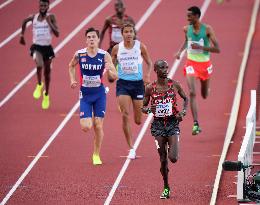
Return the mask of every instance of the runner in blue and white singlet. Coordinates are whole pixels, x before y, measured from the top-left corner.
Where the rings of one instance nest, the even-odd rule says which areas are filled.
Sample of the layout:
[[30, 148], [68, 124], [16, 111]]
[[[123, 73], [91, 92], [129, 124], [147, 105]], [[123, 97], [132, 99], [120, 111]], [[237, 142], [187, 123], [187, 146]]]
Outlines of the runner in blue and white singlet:
[[[120, 108], [122, 116], [123, 125], [123, 129], [130, 151], [128, 157], [131, 159], [135, 159], [136, 156], [135, 151], [133, 148], [132, 140], [132, 136], [129, 119], [130, 108], [130, 104], [133, 104], [134, 114], [134, 119], [136, 124], [140, 125], [142, 116], [141, 108], [144, 95], [144, 83], [150, 83], [150, 75], [152, 67], [152, 62], [145, 45], [138, 40], [134, 40], [136, 35], [134, 25], [130, 24], [125, 24], [121, 30], [123, 38], [123, 41], [113, 47], [111, 55], [114, 65], [118, 65], [118, 78], [116, 88], [116, 94]], [[147, 71], [143, 73], [143, 65], [142, 67], [143, 59], [147, 65]]]

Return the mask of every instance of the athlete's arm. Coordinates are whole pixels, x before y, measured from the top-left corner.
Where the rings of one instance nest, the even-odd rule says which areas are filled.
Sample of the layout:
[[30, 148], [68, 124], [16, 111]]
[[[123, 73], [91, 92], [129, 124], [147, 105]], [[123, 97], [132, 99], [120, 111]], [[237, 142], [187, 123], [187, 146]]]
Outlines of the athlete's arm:
[[188, 41], [187, 37], [186, 33], [187, 35], [187, 27], [186, 25], [183, 29], [185, 37], [185, 39], [181, 47], [177, 53], [175, 57], [178, 59], [180, 59], [181, 54], [187, 47], [187, 41]]
[[143, 102], [143, 107], [141, 108], [143, 113], [147, 114], [151, 112], [151, 109], [147, 107], [149, 105], [151, 93], [152, 88], [151, 84], [148, 84], [145, 88], [145, 92]]
[[58, 28], [56, 19], [54, 14], [51, 14], [47, 16], [46, 19], [47, 22], [51, 28], [52, 31], [56, 37], [59, 37], [59, 30]]
[[106, 31], [110, 26], [111, 22], [110, 24], [111, 21], [109, 16], [105, 21], [105, 22], [100, 34], [100, 40], [99, 47], [101, 47], [102, 42]]
[[145, 84], [151, 83], [150, 82], [150, 76], [152, 69], [152, 61], [150, 56], [146, 47], [142, 42], [141, 44], [141, 54], [147, 65], [147, 71], [148, 72], [144, 73], [143, 78]]
[[29, 21], [33, 21], [34, 15], [32, 15], [27, 18], [23, 20], [22, 24], [22, 28], [20, 36], [20, 42], [19, 40], [20, 44], [25, 45], [26, 43], [25, 44], [24, 34], [26, 29], [26, 25]]
[[[208, 30], [207, 34], [210, 40], [213, 45], [212, 47], [208, 48], [208, 51], [212, 52], [213, 53], [220, 53], [220, 51], [218, 43], [216, 39], [216, 37], [212, 27], [208, 25], [207, 28], [207, 32]], [[207, 50], [207, 48], [205, 49], [203, 50]]]
[[71, 60], [69, 64], [69, 70], [70, 82], [71, 88], [75, 88], [77, 86], [78, 82], [76, 80], [76, 75], [75, 73], [76, 67], [78, 63], [78, 56], [75, 54]]
[[119, 47], [118, 43], [117, 45], [114, 46], [111, 53], [112, 63], [113, 61], [114, 66], [116, 66], [118, 62], [117, 59], [117, 55]]
[[108, 77], [108, 81], [110, 82], [114, 82], [117, 79], [118, 75], [117, 77], [117, 72], [111, 58], [110, 54], [107, 52], [105, 56], [105, 66], [108, 72], [107, 77]]
[[185, 93], [179, 82], [175, 81], [174, 80], [174, 84], [178, 92], [178, 93], [183, 100], [184, 101], [183, 104], [183, 108], [181, 112], [179, 113], [181, 118], [183, 118], [186, 114], [186, 112], [188, 104], [188, 98]]

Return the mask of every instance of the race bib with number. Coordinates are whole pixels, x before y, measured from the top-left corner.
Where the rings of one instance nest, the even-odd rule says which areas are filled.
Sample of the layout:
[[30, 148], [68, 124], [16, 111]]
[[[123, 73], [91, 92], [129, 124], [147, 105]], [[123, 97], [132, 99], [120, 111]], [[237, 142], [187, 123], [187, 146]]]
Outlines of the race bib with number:
[[83, 75], [82, 84], [83, 87], [99, 87], [101, 84], [101, 80], [99, 75], [93, 76], [89, 76]]
[[168, 103], [161, 103], [157, 105], [156, 104], [155, 116], [158, 117], [163, 117], [172, 115], [172, 103], [170, 102]]
[[119, 28], [112, 28], [111, 39], [112, 41], [116, 43], [120, 43], [123, 39], [121, 32], [121, 29]]
[[201, 45], [199, 46], [204, 46], [204, 40], [202, 39], [199, 40], [201, 41], [193, 41], [189, 40], [188, 42], [188, 46], [187, 49], [188, 47], [188, 52], [192, 54], [202, 54], [203, 52], [203, 50], [201, 49], [192, 49], [191, 45], [195, 43]]
[[134, 74], [138, 73], [138, 66], [136, 62], [130, 61], [126, 61], [121, 63], [122, 69], [123, 72], [127, 74]]

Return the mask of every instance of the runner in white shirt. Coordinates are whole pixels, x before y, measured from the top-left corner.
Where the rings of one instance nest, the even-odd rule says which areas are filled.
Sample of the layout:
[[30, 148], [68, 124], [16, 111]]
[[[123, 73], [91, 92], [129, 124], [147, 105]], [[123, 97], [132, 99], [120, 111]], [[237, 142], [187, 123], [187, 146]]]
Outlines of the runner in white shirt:
[[57, 26], [56, 19], [54, 14], [47, 13], [49, 6], [49, 0], [39, 0], [39, 13], [32, 15], [25, 19], [22, 24], [22, 29], [20, 37], [20, 44], [25, 45], [24, 35], [26, 28], [26, 24], [30, 21], [32, 21], [33, 43], [30, 49], [31, 55], [36, 63], [37, 71], [37, 80], [38, 82], [33, 94], [33, 97], [38, 100], [41, 96], [42, 88], [43, 90], [42, 73], [42, 69], [44, 68], [45, 85], [45, 89], [43, 92], [42, 109], [48, 109], [50, 105], [49, 92], [50, 81], [51, 67], [52, 59], [55, 57], [53, 49], [51, 45], [52, 33], [57, 37], [59, 36], [59, 30]]

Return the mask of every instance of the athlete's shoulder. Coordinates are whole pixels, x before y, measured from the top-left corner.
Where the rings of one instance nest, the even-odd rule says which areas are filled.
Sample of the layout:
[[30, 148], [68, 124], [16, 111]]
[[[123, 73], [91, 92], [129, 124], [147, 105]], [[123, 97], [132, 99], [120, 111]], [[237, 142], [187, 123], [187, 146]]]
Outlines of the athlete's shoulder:
[[85, 48], [83, 48], [78, 50], [77, 49], [76, 54], [86, 54], [87, 53], [87, 49]]
[[100, 48], [98, 50], [99, 55], [100, 54], [104, 54], [104, 55], [108, 52]]

